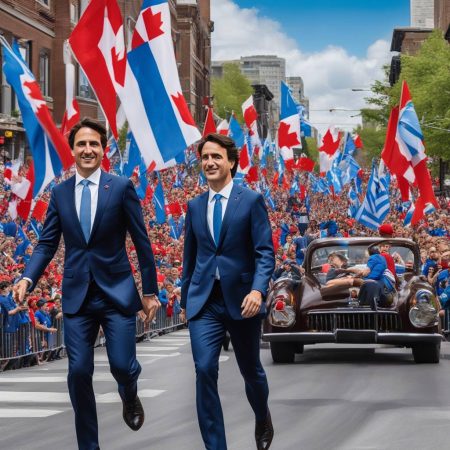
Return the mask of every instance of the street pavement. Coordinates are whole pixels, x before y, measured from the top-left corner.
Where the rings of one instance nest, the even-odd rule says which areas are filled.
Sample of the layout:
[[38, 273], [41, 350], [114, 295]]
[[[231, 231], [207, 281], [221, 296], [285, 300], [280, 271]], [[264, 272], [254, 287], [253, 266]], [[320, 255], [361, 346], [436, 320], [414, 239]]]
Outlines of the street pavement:
[[[298, 355], [295, 364], [274, 365], [267, 347], [262, 349], [262, 360], [267, 372], [271, 391], [270, 404], [275, 430], [272, 450], [357, 450], [361, 449], [398, 450], [450, 449], [450, 343], [443, 343], [440, 365], [415, 365], [410, 350], [397, 348], [321, 345], [306, 347], [304, 355]], [[199, 450], [203, 448], [195, 412], [195, 377], [187, 329], [137, 344], [137, 353], [143, 369], [140, 377], [139, 390], [146, 414], [145, 425], [137, 432], [131, 431], [123, 422], [121, 405], [115, 382], [110, 374], [105, 349], [100, 348], [95, 351], [94, 388], [97, 398], [101, 450]], [[66, 386], [66, 371], [67, 359], [38, 366], [0, 374], [0, 448], [19, 450], [59, 449], [76, 450], [73, 417]], [[221, 356], [219, 382], [226, 427], [229, 450], [250, 450], [255, 448], [253, 435], [254, 419], [245, 396], [243, 383], [231, 348]]]

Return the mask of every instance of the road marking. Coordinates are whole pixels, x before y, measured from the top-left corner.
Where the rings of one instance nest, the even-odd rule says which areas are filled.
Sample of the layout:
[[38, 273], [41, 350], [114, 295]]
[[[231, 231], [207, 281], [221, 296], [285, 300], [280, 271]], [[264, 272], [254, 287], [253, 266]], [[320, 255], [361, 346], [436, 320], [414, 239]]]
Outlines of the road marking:
[[147, 346], [145, 347], [139, 347], [137, 348], [137, 352], [140, 352], [141, 350], [158, 352], [161, 351], [171, 351], [180, 346], [175, 347], [173, 346], [168, 347], [166, 346]]
[[[122, 401], [118, 393], [114, 392], [109, 392], [111, 393], [101, 394], [96, 396], [97, 403], [117, 403]], [[164, 390], [142, 389], [144, 390], [138, 390], [138, 394], [140, 398], [152, 398], [160, 395], [166, 391]]]
[[176, 353], [163, 354], [155, 353], [157, 354], [151, 353], [137, 353], [137, 357], [148, 357], [159, 358], [163, 358], [179, 356], [182, 354], [179, 352], [174, 352]]
[[[70, 403], [69, 393], [41, 392], [43, 391], [35, 392], [5, 391], [4, 392], [0, 391], [0, 402], [19, 403]], [[121, 402], [120, 395], [116, 392], [111, 392], [109, 393], [96, 395], [96, 401], [99, 403], [112, 403]], [[164, 390], [142, 389], [144, 390], [138, 390], [138, 394], [140, 398], [150, 398], [155, 397], [165, 392]]]
[[220, 356], [219, 358], [219, 362], [223, 362], [228, 361], [230, 357], [228, 356]]
[[[67, 376], [27, 376], [23, 377], [12, 377], [0, 378], [0, 384], [3, 383], [52, 383], [67, 382]], [[115, 381], [111, 373], [109, 372], [94, 374], [93, 378], [94, 382], [111, 381]]]
[[52, 416], [64, 412], [59, 410], [39, 409], [24, 409], [0, 408], [0, 418], [40, 418]]

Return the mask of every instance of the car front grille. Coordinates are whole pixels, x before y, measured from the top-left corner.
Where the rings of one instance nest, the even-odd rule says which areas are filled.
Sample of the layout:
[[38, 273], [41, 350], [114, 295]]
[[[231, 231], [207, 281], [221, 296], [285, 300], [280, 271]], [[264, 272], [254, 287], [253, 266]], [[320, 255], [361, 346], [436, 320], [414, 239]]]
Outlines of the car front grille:
[[338, 329], [365, 330], [374, 330], [380, 332], [396, 332], [401, 331], [401, 324], [399, 316], [396, 312], [376, 311], [315, 311], [307, 313], [307, 325], [309, 330], [321, 332], [332, 332]]

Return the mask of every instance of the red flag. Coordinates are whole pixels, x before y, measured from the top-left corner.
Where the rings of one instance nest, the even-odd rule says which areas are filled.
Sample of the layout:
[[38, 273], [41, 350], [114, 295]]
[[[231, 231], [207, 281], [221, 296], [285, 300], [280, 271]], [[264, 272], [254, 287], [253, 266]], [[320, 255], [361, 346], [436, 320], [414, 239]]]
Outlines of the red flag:
[[354, 138], [353, 138], [355, 146], [358, 149], [362, 149], [363, 147], [363, 143], [359, 134], [355, 134]]
[[27, 220], [30, 212], [31, 208], [33, 189], [35, 179], [34, 170], [34, 166], [32, 162], [30, 163], [26, 176], [26, 180], [30, 181], [30, 186], [27, 194], [24, 199], [18, 201], [17, 206], [17, 214], [25, 221]]
[[48, 203], [43, 200], [39, 199], [36, 203], [32, 213], [32, 217], [41, 222], [42, 222], [45, 215], [47, 211], [48, 205]]
[[298, 170], [302, 170], [310, 172], [312, 172], [314, 168], [315, 162], [309, 158], [305, 157], [301, 157], [297, 162], [296, 166]]
[[247, 182], [257, 182], [259, 178], [258, 177], [258, 171], [256, 166], [252, 166], [249, 170], [245, 178], [246, 178]]
[[399, 147], [395, 138], [396, 136], [399, 113], [399, 107], [397, 106], [392, 109], [388, 122], [384, 147], [381, 153], [381, 157], [385, 164], [387, 166], [391, 173], [396, 175], [400, 185], [402, 179], [408, 180], [412, 182], [414, 181], [414, 175], [410, 163], [400, 151]]
[[217, 133], [217, 131], [213, 116], [213, 108], [208, 107], [202, 135], [204, 137], [209, 134], [212, 133]]
[[123, 32], [123, 22], [120, 10], [115, 0], [91, 0], [82, 16], [69, 37], [69, 43], [76, 58], [93, 89], [107, 119], [114, 137], [118, 138], [116, 118], [117, 104], [115, 82], [123, 86], [126, 66], [126, 53]]
[[248, 150], [246, 142], [243, 147], [241, 149], [239, 156], [239, 166], [242, 172], [246, 172], [249, 170], [250, 164], [250, 160]]

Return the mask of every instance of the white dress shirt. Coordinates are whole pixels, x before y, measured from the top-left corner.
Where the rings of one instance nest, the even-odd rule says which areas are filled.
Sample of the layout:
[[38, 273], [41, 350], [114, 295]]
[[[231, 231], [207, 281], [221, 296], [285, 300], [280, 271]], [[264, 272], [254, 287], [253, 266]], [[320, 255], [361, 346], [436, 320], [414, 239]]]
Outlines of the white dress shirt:
[[[88, 186], [90, 190], [91, 194], [91, 231], [93, 224], [97, 208], [98, 198], [98, 192], [101, 173], [101, 169], [99, 168], [94, 172], [86, 179], [90, 181]], [[76, 210], [78, 218], [80, 218], [80, 209], [83, 186], [80, 182], [85, 179], [76, 171], [75, 180], [75, 202]]]
[[233, 185], [233, 181], [230, 181], [220, 192], [216, 192], [210, 188], [209, 191], [208, 203], [207, 212], [207, 219], [208, 227], [214, 239], [213, 222], [213, 214], [215, 202], [214, 196], [217, 194], [221, 194], [222, 196], [221, 200], [222, 210], [222, 221], [224, 216]]
[[[216, 192], [210, 188], [209, 191], [207, 211], [207, 219], [208, 227], [214, 239], [213, 217], [213, 213], [214, 209], [215, 201], [214, 197], [217, 193], [222, 195], [222, 198], [220, 199], [222, 207], [222, 222], [226, 210], [229, 198], [231, 194], [231, 191], [233, 187], [233, 181], [230, 181], [220, 192]], [[217, 266], [215, 277], [218, 281], [220, 278], [219, 270]]]

